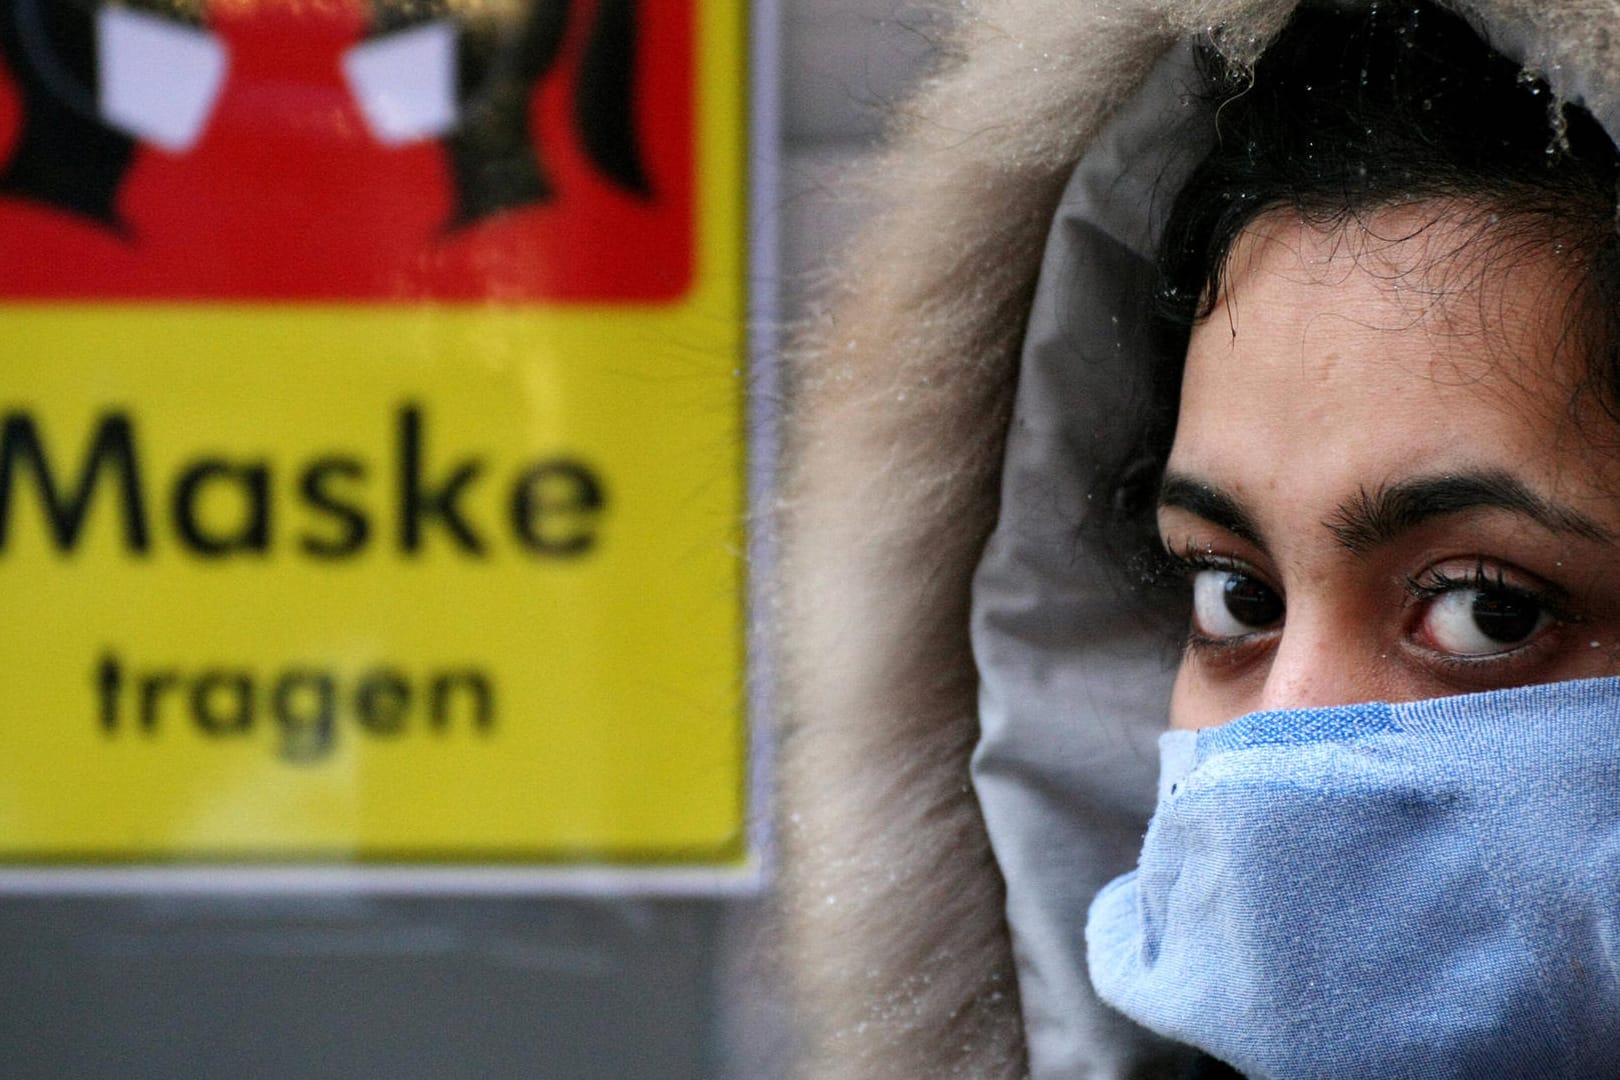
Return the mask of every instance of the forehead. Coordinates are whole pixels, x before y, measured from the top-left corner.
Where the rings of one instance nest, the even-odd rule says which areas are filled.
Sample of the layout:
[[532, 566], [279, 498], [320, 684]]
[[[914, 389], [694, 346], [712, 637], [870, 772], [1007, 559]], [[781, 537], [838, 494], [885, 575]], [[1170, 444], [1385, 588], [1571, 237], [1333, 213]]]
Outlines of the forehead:
[[1327, 475], [1333, 463], [1356, 466], [1363, 486], [1387, 482], [1421, 458], [1426, 467], [1552, 464], [1571, 449], [1569, 415], [1578, 405], [1586, 365], [1577, 319], [1576, 261], [1525, 223], [1509, 232], [1472, 208], [1428, 203], [1382, 211], [1329, 229], [1305, 223], [1292, 213], [1263, 215], [1241, 235], [1233, 249], [1221, 297], [1191, 335], [1172, 467], [1235, 482], [1258, 478], [1272, 484]]

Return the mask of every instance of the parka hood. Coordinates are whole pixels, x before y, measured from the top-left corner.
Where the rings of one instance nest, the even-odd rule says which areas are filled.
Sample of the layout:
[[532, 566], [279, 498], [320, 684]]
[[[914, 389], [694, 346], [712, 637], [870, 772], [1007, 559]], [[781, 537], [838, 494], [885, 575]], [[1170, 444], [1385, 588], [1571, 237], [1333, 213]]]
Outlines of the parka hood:
[[[1285, 1], [998, 0], [959, 10], [943, 69], [898, 110], [887, 149], [865, 180], [883, 207], [847, 255], [823, 309], [788, 358], [784, 464], [775, 516], [781, 551], [775, 622], [783, 725], [781, 795], [787, 944], [806, 1032], [805, 1075], [833, 1077], [1113, 1077], [1179, 1075], [1189, 1056], [1097, 1003], [1085, 975], [1084, 910], [1100, 886], [1132, 865], [1154, 800], [1155, 737], [1164, 725], [1172, 670], [1163, 639], [1113, 571], [1113, 554], [1084, 530], [1097, 470], [1115, 463], [1151, 340], [1139, 314], [1164, 210], [1214, 134], [1190, 44], [1210, 39], [1237, 64], [1257, 58], [1295, 7]], [[1452, 4], [1492, 45], [1620, 132], [1620, 2], [1482, 2]]]

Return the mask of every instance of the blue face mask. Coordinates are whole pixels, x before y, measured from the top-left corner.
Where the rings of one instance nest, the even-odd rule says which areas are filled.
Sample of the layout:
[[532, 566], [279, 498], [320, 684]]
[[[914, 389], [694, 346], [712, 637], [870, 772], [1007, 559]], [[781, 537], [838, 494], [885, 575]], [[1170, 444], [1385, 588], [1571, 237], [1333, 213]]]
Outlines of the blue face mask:
[[1146, 1027], [1215, 1055], [1252, 1077], [1329, 1078], [1601, 1077], [1620, 1073], [1620, 678], [1529, 687], [1399, 705], [1376, 704], [1254, 714], [1215, 728], [1162, 736], [1160, 797], [1136, 870], [1108, 884], [1092, 903], [1086, 933], [1091, 980], [1103, 999]]

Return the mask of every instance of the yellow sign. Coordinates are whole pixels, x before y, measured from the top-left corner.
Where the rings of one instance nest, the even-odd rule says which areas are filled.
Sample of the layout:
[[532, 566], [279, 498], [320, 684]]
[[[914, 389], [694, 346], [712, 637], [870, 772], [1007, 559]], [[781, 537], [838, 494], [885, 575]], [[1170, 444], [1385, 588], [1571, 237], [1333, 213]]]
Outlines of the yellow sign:
[[[583, 5], [547, 40], [540, 5], [505, 4], [501, 34], [466, 13], [385, 25], [370, 6], [230, 2], [185, 23], [101, 12], [104, 69], [113, 32], [145, 36], [215, 74], [185, 143], [135, 106], [93, 118], [108, 145], [95, 191], [39, 184], [25, 121], [0, 172], [0, 330], [10, 353], [0, 373], [0, 652], [7, 701], [0, 720], [0, 859], [16, 864], [353, 862], [738, 866], [746, 862], [747, 733], [743, 712], [745, 180], [743, 16], [736, 2]], [[65, 107], [27, 79], [28, 57], [6, 52], [19, 115], [59, 121]], [[387, 113], [389, 64], [441, 89]], [[523, 108], [511, 125], [489, 117], [517, 85]]]

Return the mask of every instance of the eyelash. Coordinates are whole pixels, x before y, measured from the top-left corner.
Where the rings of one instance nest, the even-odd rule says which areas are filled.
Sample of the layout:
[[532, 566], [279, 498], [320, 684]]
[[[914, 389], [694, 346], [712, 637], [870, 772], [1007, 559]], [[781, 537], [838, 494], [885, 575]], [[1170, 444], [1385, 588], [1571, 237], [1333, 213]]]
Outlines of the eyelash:
[[1257, 576], [1251, 568], [1239, 560], [1214, 554], [1188, 543], [1176, 550], [1157, 545], [1148, 553], [1142, 572], [1142, 580], [1150, 586], [1177, 586], [1190, 581], [1200, 571], [1213, 569], [1237, 571]]
[[[1144, 569], [1144, 578], [1150, 585], [1160, 587], [1185, 587], [1200, 571], [1211, 570], [1235, 571], [1255, 578], [1264, 583], [1265, 579], [1246, 563], [1234, 558], [1215, 555], [1186, 542], [1179, 550], [1156, 546], [1151, 553], [1149, 565]], [[1250, 636], [1230, 638], [1210, 636], [1198, 633], [1188, 621], [1181, 625], [1177, 637], [1177, 646], [1183, 653], [1200, 655], [1212, 660], [1237, 660], [1243, 650], [1253, 643]]]
[[[1557, 587], [1531, 588], [1509, 583], [1502, 567], [1493, 568], [1481, 557], [1469, 572], [1458, 575], [1436, 566], [1404, 579], [1404, 587], [1414, 602], [1430, 601], [1457, 590], [1506, 593], [1536, 603], [1557, 623], [1569, 624], [1581, 621], [1570, 609], [1566, 595]], [[1149, 565], [1144, 568], [1144, 579], [1153, 586], [1179, 586], [1191, 581], [1202, 570], [1233, 571], [1266, 580], [1242, 560], [1212, 554], [1189, 543], [1178, 549], [1154, 548]], [[1251, 636], [1231, 638], [1205, 636], [1186, 624], [1179, 634], [1179, 645], [1183, 653], [1201, 655], [1211, 660], [1236, 660], [1253, 641]], [[1433, 660], [1451, 668], [1475, 670], [1508, 662], [1523, 656], [1523, 650], [1475, 658], [1444, 653], [1434, 653]], [[1546, 638], [1543, 634], [1525, 648], [1532, 649]]]
[[[1536, 588], [1509, 584], [1502, 568], [1497, 566], [1494, 575], [1483, 559], [1479, 559], [1472, 570], [1462, 575], [1452, 575], [1436, 566], [1415, 577], [1408, 577], [1405, 583], [1408, 593], [1417, 601], [1433, 600], [1455, 590], [1466, 590], [1504, 593], [1536, 603], [1556, 624], [1580, 623], [1580, 617], [1571, 609], [1567, 595], [1555, 586]], [[1550, 642], [1549, 634], [1541, 633], [1519, 648], [1475, 657], [1438, 652], [1431, 654], [1431, 661], [1456, 671], [1477, 673], [1494, 668], [1517, 664]]]
[[1455, 576], [1436, 566], [1426, 570], [1420, 575], [1407, 577], [1404, 582], [1408, 593], [1416, 600], [1430, 600], [1455, 590], [1466, 590], [1503, 593], [1535, 602], [1553, 618], [1561, 622], [1576, 621], [1568, 610], [1567, 601], [1561, 590], [1554, 588], [1533, 588], [1508, 583], [1502, 567], [1496, 567], [1494, 576], [1484, 559], [1478, 559], [1473, 569], [1464, 575]]

